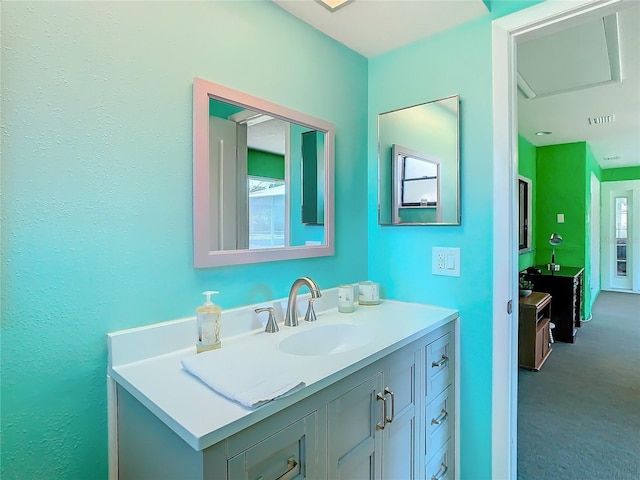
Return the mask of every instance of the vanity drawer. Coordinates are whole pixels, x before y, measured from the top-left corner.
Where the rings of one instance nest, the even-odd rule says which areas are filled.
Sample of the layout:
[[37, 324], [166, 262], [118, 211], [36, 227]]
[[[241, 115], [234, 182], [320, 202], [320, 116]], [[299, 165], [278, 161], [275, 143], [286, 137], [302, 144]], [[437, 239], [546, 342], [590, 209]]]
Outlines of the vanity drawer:
[[445, 444], [433, 457], [427, 464], [425, 475], [425, 480], [452, 480], [455, 478], [454, 469], [453, 442], [450, 441]]
[[454, 368], [453, 364], [454, 358], [454, 340], [453, 333], [448, 333], [427, 345], [425, 357], [426, 363], [425, 367], [426, 377], [426, 381], [425, 396], [432, 397], [439, 394], [453, 382]]
[[316, 416], [315, 412], [299, 420], [229, 459], [228, 464], [228, 480], [244, 479], [259, 480], [316, 478]]
[[425, 458], [430, 459], [451, 437], [453, 432], [454, 402], [453, 388], [449, 386], [446, 390], [429, 402], [426, 408], [426, 425]]

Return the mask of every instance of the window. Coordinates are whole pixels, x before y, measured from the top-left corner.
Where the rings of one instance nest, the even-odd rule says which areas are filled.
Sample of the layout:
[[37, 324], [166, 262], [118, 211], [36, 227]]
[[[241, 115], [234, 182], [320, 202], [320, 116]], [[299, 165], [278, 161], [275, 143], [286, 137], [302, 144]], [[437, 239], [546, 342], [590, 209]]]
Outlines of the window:
[[616, 254], [616, 268], [615, 272], [617, 277], [627, 277], [627, 251], [628, 229], [628, 212], [627, 197], [615, 197], [615, 220]]
[[531, 180], [525, 177], [519, 176], [518, 184], [519, 186], [519, 202], [518, 206], [519, 224], [518, 236], [519, 240], [519, 252], [524, 252], [532, 249], [532, 230], [531, 226], [532, 210], [532, 195]]

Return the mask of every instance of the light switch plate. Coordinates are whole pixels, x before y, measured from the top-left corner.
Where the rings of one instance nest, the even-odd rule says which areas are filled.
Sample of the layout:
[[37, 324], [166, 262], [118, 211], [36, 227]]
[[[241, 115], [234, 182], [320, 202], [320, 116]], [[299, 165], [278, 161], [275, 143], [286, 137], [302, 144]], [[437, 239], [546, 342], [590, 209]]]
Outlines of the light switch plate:
[[453, 276], [460, 277], [460, 248], [446, 247], [432, 247], [432, 274], [436, 275]]

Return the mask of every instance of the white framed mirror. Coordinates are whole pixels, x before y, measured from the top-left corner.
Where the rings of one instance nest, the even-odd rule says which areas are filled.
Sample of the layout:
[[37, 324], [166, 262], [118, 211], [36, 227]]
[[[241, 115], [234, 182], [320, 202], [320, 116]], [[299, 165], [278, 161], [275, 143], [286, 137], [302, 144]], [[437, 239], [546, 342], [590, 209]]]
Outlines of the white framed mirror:
[[200, 78], [195, 78], [193, 88], [193, 197], [194, 267], [199, 268], [334, 255], [334, 127], [331, 123]]
[[383, 113], [378, 116], [378, 183], [379, 189], [378, 220], [380, 225], [460, 225], [460, 169], [459, 146], [459, 96], [455, 95], [437, 100]]

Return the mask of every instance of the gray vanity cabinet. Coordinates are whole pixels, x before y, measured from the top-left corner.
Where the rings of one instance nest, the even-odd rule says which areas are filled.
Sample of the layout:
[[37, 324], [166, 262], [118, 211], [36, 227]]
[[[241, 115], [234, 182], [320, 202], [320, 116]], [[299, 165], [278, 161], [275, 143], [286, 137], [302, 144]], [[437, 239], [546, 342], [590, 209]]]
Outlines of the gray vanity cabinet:
[[201, 451], [194, 450], [159, 419], [119, 385], [118, 390], [118, 430], [119, 478], [136, 480], [170, 478], [230, 480], [353, 479], [435, 479], [454, 479], [454, 431], [455, 417], [454, 346], [453, 321], [358, 370], [311, 395]]

